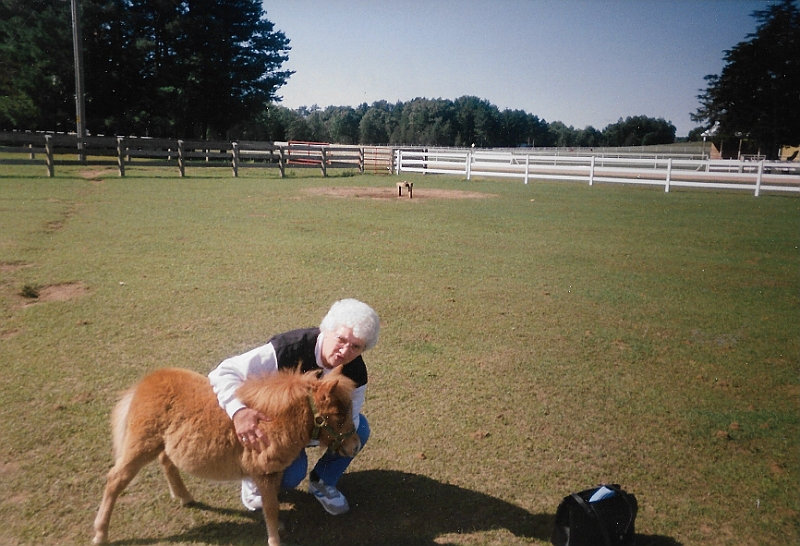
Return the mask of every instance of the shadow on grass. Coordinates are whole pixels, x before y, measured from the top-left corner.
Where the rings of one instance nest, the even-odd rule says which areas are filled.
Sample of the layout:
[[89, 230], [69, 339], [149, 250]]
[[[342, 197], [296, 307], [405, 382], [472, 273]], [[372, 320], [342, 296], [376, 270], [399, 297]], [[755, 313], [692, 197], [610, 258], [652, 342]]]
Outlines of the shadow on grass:
[[[554, 514], [532, 514], [513, 504], [481, 493], [442, 483], [424, 476], [396, 471], [371, 470], [346, 474], [339, 484], [351, 501], [351, 511], [343, 516], [333, 517], [324, 512], [313, 497], [302, 491], [294, 490], [282, 493], [280, 499], [284, 506], [291, 505], [290, 510], [281, 510], [281, 519], [285, 526], [281, 543], [288, 545], [368, 546], [392, 544], [429, 546], [447, 544], [445, 535], [504, 530], [522, 539], [536, 539], [549, 542], [554, 520]], [[243, 510], [220, 509], [196, 502], [192, 508], [247, 520], [206, 523], [178, 535], [149, 539], [143, 538], [113, 543], [119, 545], [143, 545], [158, 542], [199, 542], [211, 544], [264, 544], [266, 539], [266, 531], [261, 513], [249, 513]], [[676, 541], [665, 537], [637, 535], [637, 546], [681, 546]]]
[[657, 535], [641, 535], [637, 534], [635, 538], [635, 546], [681, 546], [683, 544], [671, 538]]

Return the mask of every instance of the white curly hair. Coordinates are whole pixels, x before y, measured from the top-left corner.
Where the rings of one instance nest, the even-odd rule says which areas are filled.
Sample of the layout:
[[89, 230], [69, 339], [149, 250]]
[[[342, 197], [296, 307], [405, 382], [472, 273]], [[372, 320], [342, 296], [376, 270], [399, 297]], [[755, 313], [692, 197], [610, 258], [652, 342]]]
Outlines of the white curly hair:
[[320, 330], [324, 332], [332, 332], [341, 326], [352, 328], [353, 335], [365, 342], [365, 350], [369, 350], [377, 344], [380, 327], [379, 318], [376, 312], [367, 304], [355, 299], [350, 298], [337, 301], [333, 304], [327, 314], [323, 319], [320, 325]]

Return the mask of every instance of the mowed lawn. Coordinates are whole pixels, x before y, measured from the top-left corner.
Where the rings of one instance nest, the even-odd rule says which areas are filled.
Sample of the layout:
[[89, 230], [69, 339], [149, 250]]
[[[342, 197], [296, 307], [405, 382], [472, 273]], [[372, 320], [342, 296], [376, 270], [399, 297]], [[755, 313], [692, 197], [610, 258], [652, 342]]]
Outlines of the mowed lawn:
[[[374, 435], [339, 484], [353, 506], [347, 516], [331, 518], [301, 489], [282, 496], [286, 545], [482, 544], [547, 544], [557, 505], [563, 496], [601, 482], [616, 482], [638, 497], [637, 545], [795, 545], [800, 537], [800, 378], [800, 198], [732, 192], [677, 191], [625, 186], [518, 182], [414, 176], [414, 199], [396, 197], [395, 177], [370, 175], [319, 177], [317, 171], [293, 171], [282, 181], [275, 171], [188, 170], [183, 180], [172, 170], [129, 169], [126, 179], [98, 168], [60, 168], [51, 180], [34, 167], [0, 167], [0, 521], [0, 544], [87, 544], [111, 459], [108, 416], [120, 392], [148, 371], [168, 365], [208, 372], [223, 359], [263, 343], [274, 333], [317, 324], [332, 302], [343, 297], [363, 298], [381, 314], [380, 344], [365, 356], [371, 375], [365, 410]], [[238, 485], [186, 480], [201, 505], [182, 509], [171, 499], [158, 466], [150, 465], [121, 497], [111, 521], [110, 539], [117, 544], [250, 545], [267, 541], [262, 519], [240, 507]]]

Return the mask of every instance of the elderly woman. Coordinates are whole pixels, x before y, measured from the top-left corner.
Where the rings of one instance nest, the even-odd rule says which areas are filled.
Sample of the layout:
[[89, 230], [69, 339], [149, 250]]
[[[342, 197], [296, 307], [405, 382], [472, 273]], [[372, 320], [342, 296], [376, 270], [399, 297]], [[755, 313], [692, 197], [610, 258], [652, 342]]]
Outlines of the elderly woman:
[[[232, 419], [237, 435], [245, 448], [259, 451], [270, 442], [258, 425], [259, 421], [268, 421], [269, 417], [244, 405], [235, 396], [236, 390], [247, 377], [301, 365], [303, 372], [320, 369], [324, 374], [342, 365], [344, 375], [353, 380], [357, 387], [353, 392], [353, 413], [356, 430], [363, 446], [368, 440], [370, 432], [368, 423], [361, 411], [364, 402], [368, 375], [362, 354], [376, 345], [379, 333], [379, 319], [375, 311], [365, 303], [354, 299], [344, 299], [334, 303], [318, 328], [299, 329], [274, 336], [264, 345], [225, 360], [208, 375], [221, 406]], [[317, 498], [327, 512], [333, 515], [343, 514], [349, 510], [347, 500], [335, 486], [353, 459], [326, 452], [318, 461], [309, 475], [309, 492]], [[288, 489], [297, 487], [306, 475], [308, 464], [306, 452], [302, 451], [296, 460], [283, 472], [282, 487]], [[247, 479], [242, 481], [242, 503], [250, 510], [259, 510], [262, 505], [261, 498], [254, 483]]]

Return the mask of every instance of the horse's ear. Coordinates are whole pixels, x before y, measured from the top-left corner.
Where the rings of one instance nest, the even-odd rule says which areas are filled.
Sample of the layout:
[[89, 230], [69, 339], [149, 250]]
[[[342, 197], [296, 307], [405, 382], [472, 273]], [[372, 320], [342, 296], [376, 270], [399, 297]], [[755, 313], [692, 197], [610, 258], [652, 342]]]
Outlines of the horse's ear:
[[318, 393], [322, 396], [329, 396], [337, 386], [339, 381], [338, 379], [334, 381], [322, 381], [317, 384], [317, 389]]

